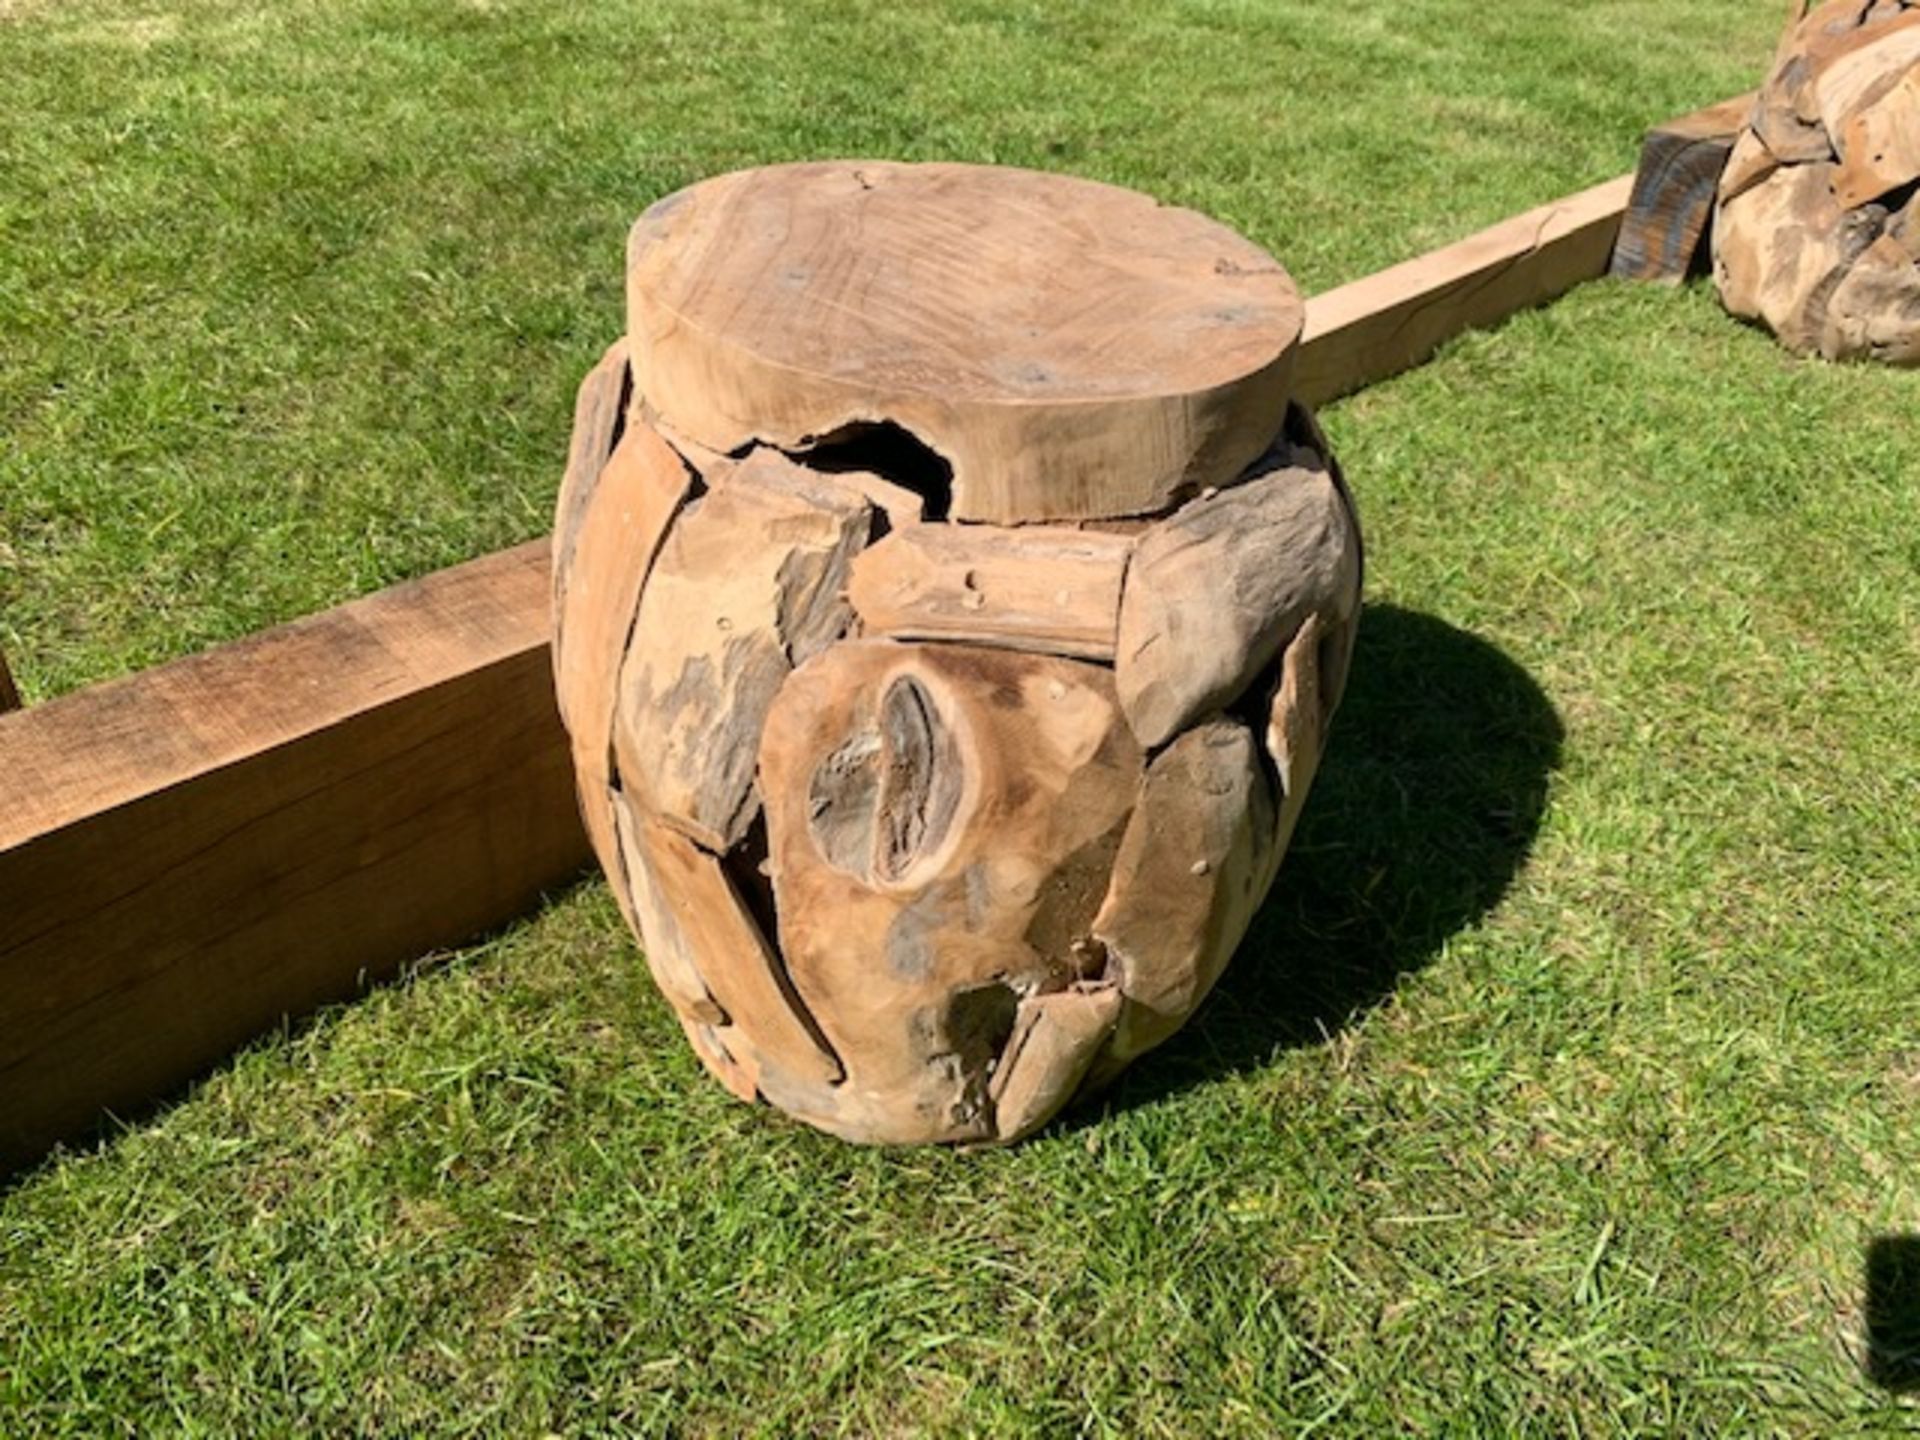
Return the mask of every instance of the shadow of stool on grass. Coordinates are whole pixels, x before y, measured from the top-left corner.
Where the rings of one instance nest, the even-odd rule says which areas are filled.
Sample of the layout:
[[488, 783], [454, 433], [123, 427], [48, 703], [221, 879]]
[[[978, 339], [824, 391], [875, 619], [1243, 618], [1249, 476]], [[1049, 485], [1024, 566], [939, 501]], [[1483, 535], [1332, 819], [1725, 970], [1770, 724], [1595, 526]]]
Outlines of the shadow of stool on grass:
[[1902, 1394], [1920, 1391], [1920, 1235], [1888, 1235], [1875, 1238], [1868, 1247], [1864, 1279], [1865, 1367], [1869, 1380], [1884, 1389]]
[[1349, 1025], [1391, 992], [1400, 977], [1425, 965], [1451, 936], [1474, 923], [1499, 901], [1526, 860], [1544, 812], [1551, 774], [1558, 767], [1564, 731], [1553, 705], [1524, 669], [1494, 645], [1432, 616], [1392, 606], [1369, 606], [1364, 613], [1348, 689], [1312, 794], [1268, 902], [1209, 1001], [1180, 1035], [1133, 1067], [1109, 1096], [1120, 1107], [1268, 1062], [1279, 1049], [1321, 1042]]

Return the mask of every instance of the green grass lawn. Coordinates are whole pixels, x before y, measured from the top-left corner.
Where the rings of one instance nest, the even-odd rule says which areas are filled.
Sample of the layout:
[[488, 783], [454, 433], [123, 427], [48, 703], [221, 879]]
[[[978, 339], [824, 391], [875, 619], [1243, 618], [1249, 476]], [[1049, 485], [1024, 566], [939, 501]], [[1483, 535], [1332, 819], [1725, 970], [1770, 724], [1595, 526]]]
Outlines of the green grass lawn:
[[[511, 932], [242, 1055], [166, 1112], [0, 1191], [0, 1433], [1275, 1434], [1906, 1434], [1920, 1428], [1920, 1137], [1920, 746], [1920, 377], [1800, 364], [1719, 313], [1711, 294], [1593, 285], [1325, 413], [1369, 526], [1370, 608], [1334, 746], [1275, 896], [1213, 1003], [1102, 1105], [1009, 1152], [862, 1152], [731, 1101], [699, 1074], [599, 883], [584, 883]], [[981, 158], [1072, 169], [1197, 204], [1247, 229], [1318, 290], [1628, 167], [1644, 124], [1754, 84], [1781, 16], [1775, 0], [1092, 4], [518, 6], [409, 3], [138, 8], [0, 0], [0, 643], [39, 698], [541, 531], [557, 480], [574, 381], [618, 326], [623, 227], [650, 198], [703, 172], [821, 152]]]

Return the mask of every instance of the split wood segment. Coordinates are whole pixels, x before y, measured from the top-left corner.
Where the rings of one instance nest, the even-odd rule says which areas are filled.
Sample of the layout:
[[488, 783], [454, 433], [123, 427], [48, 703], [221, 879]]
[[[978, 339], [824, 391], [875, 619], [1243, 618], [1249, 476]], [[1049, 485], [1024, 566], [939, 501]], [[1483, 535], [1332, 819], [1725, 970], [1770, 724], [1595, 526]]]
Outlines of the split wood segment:
[[22, 708], [21, 696], [7, 663], [4, 653], [0, 653], [0, 715]]
[[1723, 300], [1733, 314], [1763, 323], [1790, 349], [1838, 360], [1871, 359], [1905, 365], [1920, 364], [1920, 4], [1913, 0], [1834, 0], [1791, 22], [1747, 125], [1736, 141], [1720, 183], [1714, 243], [1715, 275]]
[[[84, 1132], [102, 1112], [147, 1104], [257, 1034], [430, 948], [459, 944], [519, 913], [588, 854], [567, 791], [567, 736], [553, 715], [544, 555], [523, 546], [240, 642], [0, 719], [0, 1117], [0, 1171], [31, 1160], [56, 1140]], [[1462, 330], [1492, 323], [1600, 275], [1632, 183], [1626, 178], [1530, 212], [1411, 263], [1310, 300], [1292, 387], [1297, 401], [1316, 404], [1398, 372]], [[583, 387], [559, 533], [571, 541], [628, 409], [638, 409], [705, 476], [726, 458], [674, 431], [632, 394], [623, 339]], [[1028, 1005], [1007, 1050], [1028, 1057], [995, 1101], [1003, 1123], [1058, 1086], [1062, 1038], [1107, 1024], [1102, 1004], [1067, 993]], [[1319, 752], [1307, 644], [1289, 645], [1266, 744], [1279, 760], [1284, 838]], [[685, 1027], [697, 1050], [746, 1098], [753, 1081], [707, 1037], [722, 1010], [689, 991], [699, 977], [659, 949], [647, 961], [704, 1014]], [[619, 794], [583, 785], [581, 802], [601, 856], [640, 842]], [[868, 474], [842, 474], [900, 531], [924, 518], [922, 498]], [[157, 865], [184, 878], [121, 896], [102, 906], [100, 878], [153, 874]], [[581, 774], [611, 772], [612, 745], [586, 750], [573, 743]], [[639, 904], [644, 873], [623, 859], [616, 896]], [[757, 905], [766, 878], [734, 870], [732, 894]], [[235, 836], [201, 847], [223, 816], [258, 816]], [[1070, 606], [1054, 636], [1059, 655], [1077, 655]], [[31, 892], [38, 918], [34, 937], [10, 923]], [[1022, 643], [1011, 608], [999, 618], [1005, 649]], [[386, 657], [369, 672], [342, 661], [367, 648]], [[318, 888], [260, 883], [263, 876], [316, 876]], [[1405, 343], [1379, 343], [1410, 322], [1419, 332]], [[418, 750], [432, 761], [424, 771], [397, 760]], [[557, 552], [555, 581], [574, 568]]]
[[410, 959], [505, 923], [581, 868], [589, 856], [575, 811], [565, 733], [555, 721], [545, 635], [549, 548], [542, 542], [513, 549], [179, 662], [82, 691], [0, 718], [0, 1173], [34, 1158], [55, 1140], [81, 1132], [104, 1110], [125, 1114], [164, 1094], [253, 1036], [325, 1003], [350, 997]]
[[1737, 137], [1746, 122], [1756, 97], [1750, 94], [1653, 128], [1644, 139], [1641, 158], [1612, 258], [1610, 273], [1619, 278], [1675, 284], [1711, 269], [1709, 230], [1719, 181]]
[[696, 1053], [726, 1086], [851, 1140], [898, 1143], [1016, 1140], [1174, 1032], [1214, 984], [1272, 882], [1345, 681], [1360, 604], [1359, 530], [1323, 437], [1290, 394], [1304, 307], [1273, 258], [1211, 221], [1127, 191], [1062, 177], [968, 166], [820, 163], [725, 175], [659, 202], [635, 226], [628, 259], [629, 335], [584, 382], [556, 524], [555, 664], [590, 836]]

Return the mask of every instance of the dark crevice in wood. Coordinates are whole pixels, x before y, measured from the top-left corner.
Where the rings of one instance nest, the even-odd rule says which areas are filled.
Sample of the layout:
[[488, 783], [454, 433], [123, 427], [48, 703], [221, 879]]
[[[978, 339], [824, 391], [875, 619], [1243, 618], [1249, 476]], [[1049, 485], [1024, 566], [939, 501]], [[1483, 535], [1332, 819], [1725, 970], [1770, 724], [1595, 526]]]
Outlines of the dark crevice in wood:
[[619, 392], [610, 429], [610, 436], [605, 453], [600, 457], [602, 466], [618, 447], [628, 428], [629, 409], [633, 401], [635, 388], [631, 360], [621, 363], [620, 370]]
[[991, 1106], [986, 1091], [994, 1071], [1010, 1062], [1007, 1053], [1018, 1015], [1019, 994], [1003, 981], [995, 981], [955, 992], [947, 1003], [944, 1028], [948, 1044], [961, 1074], [971, 1078], [955, 1120], [965, 1125]]
[[[617, 678], [623, 674], [637, 634], [639, 616], [647, 581], [674, 528], [707, 493], [707, 487], [701, 474], [662, 437], [689, 473], [690, 481], [688, 489], [661, 530], [653, 551], [645, 560], [646, 572], [636, 590], [631, 614], [628, 618], [624, 637], [612, 671]], [[613, 788], [623, 789], [615, 738], [619, 726], [608, 727], [605, 761], [606, 770]]]
[[[682, 508], [705, 495], [709, 488], [706, 476], [693, 461], [672, 438], [663, 431], [656, 430], [656, 434], [678, 460], [688, 476], [689, 488]], [[750, 445], [742, 449], [742, 455], [754, 448]]]
[[1085, 985], [1096, 985], [1108, 982], [1112, 958], [1111, 953], [1103, 942], [1089, 935], [1074, 941], [1070, 947], [1074, 982]]
[[1050, 978], [1040, 989], [1060, 989], [1073, 982], [1098, 980], [1104, 976], [1108, 959], [1105, 946], [1092, 935], [1092, 927], [1110, 888], [1117, 854], [1132, 816], [1131, 811], [1059, 862], [1046, 881], [1023, 940], [1049, 966]]
[[759, 808], [740, 843], [718, 857], [723, 873], [763, 938], [770, 975], [792, 1014], [825, 1056], [829, 1057], [838, 1073], [832, 1084], [844, 1083], [847, 1067], [795, 987], [780, 949], [777, 901], [771, 874], [770, 847], [764, 808]]
[[875, 503], [872, 507], [866, 544], [869, 548], [891, 534], [894, 528], [892, 517], [884, 506]]
[[770, 873], [769, 839], [763, 810], [755, 816], [742, 840], [735, 848], [719, 858], [725, 871], [755, 924], [771, 945], [777, 942], [778, 926], [776, 902]]
[[953, 468], [950, 462], [912, 432], [891, 421], [852, 423], [808, 440], [805, 448], [792, 453], [792, 458], [814, 470], [829, 473], [863, 471], [875, 474], [922, 497], [925, 520], [942, 522], [950, 517], [953, 497]]
[[[1277, 761], [1266, 739], [1272, 719], [1273, 706], [1283, 681], [1286, 657], [1299, 636], [1297, 632], [1279, 648], [1272, 660], [1243, 691], [1223, 708], [1218, 717], [1244, 725], [1254, 737], [1254, 756], [1276, 812], [1286, 799], [1286, 786]], [[1207, 721], [1196, 722], [1194, 729]]]
[[1920, 192], [1920, 179], [1916, 179], [1887, 193], [1871, 204], [1883, 208], [1887, 212], [1881, 223], [1882, 234], [1891, 226], [1897, 227], [1896, 222], [1902, 221], [1909, 206]]

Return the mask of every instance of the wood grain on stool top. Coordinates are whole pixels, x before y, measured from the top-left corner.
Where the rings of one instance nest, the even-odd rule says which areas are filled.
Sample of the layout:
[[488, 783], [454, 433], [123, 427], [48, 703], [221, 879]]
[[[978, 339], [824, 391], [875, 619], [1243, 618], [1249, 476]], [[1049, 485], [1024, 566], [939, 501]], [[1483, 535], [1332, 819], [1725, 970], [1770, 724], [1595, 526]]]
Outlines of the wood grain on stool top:
[[1228, 482], [1263, 449], [1284, 406], [1305, 311], [1297, 287], [1271, 255], [1213, 220], [1127, 190], [1069, 177], [992, 167], [840, 161], [769, 167], [711, 179], [659, 201], [633, 227], [628, 260], [629, 328], [638, 387], [668, 426], [719, 452], [756, 441], [800, 451], [848, 426], [891, 421], [951, 463], [954, 518], [1005, 522], [1154, 513], [1198, 486]]

